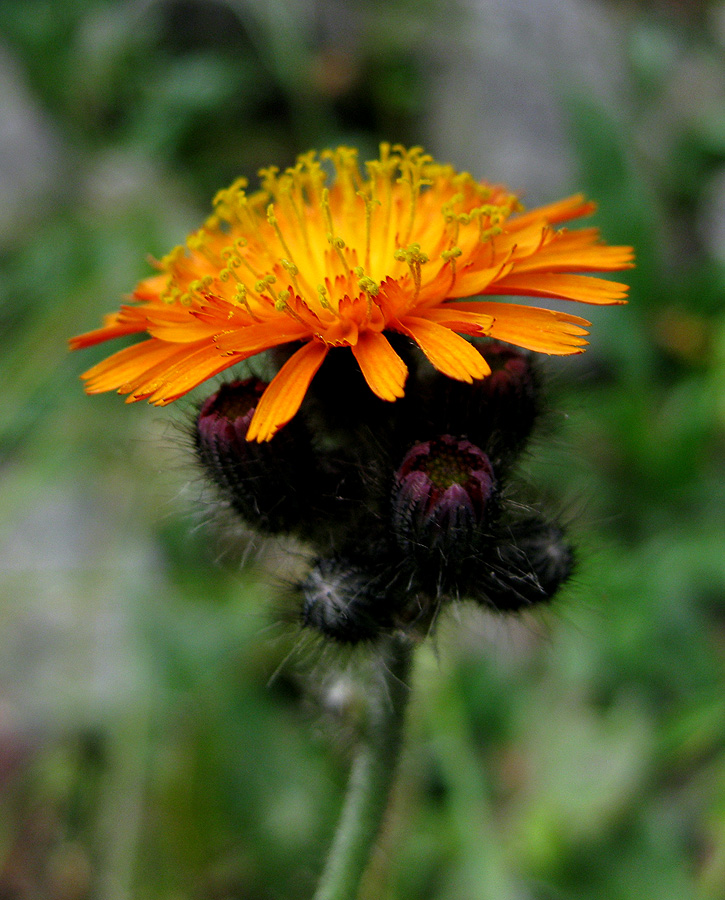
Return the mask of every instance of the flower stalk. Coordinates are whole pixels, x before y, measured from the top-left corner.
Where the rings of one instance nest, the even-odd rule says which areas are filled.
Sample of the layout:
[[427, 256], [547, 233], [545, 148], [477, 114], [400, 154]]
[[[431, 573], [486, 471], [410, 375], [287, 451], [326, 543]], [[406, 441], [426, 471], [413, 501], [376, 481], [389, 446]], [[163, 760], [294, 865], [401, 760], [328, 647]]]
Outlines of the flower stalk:
[[410, 690], [409, 685], [413, 644], [404, 637], [396, 635], [381, 643], [380, 652], [382, 656], [377, 689], [371, 699], [368, 720], [352, 763], [347, 793], [332, 846], [314, 900], [355, 900], [376, 843], [389, 802], [401, 749], [405, 711]]

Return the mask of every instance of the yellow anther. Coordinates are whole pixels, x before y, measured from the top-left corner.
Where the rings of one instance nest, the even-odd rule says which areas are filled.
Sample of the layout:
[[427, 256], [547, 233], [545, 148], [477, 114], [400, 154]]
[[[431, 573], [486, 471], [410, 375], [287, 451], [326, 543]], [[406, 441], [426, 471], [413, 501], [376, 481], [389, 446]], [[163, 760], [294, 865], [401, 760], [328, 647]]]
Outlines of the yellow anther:
[[367, 276], [363, 276], [358, 280], [358, 285], [361, 290], [372, 297], [378, 294], [380, 287], [378, 283], [373, 279]]
[[175, 285], [171, 285], [163, 292], [162, 297], [163, 301], [168, 304], [172, 304], [176, 302], [180, 299], [181, 293], [179, 289]]
[[317, 286], [318, 301], [323, 308], [327, 310], [334, 311], [327, 296], [327, 288], [321, 284]]
[[[246, 286], [241, 282], [237, 284], [235, 291], [234, 298], [235, 303], [244, 307], [254, 321], [258, 322], [262, 321], [254, 312], [251, 307]], [[230, 309], [230, 318], [233, 312]]]
[[232, 217], [236, 217], [237, 211], [237, 207], [245, 202], [245, 192], [248, 182], [246, 178], [240, 177], [228, 188], [218, 191], [213, 200], [216, 215], [220, 216], [225, 219]]
[[268, 274], [257, 280], [254, 284], [254, 290], [258, 296], [266, 302], [271, 300], [273, 304], [276, 304], [278, 298], [271, 286], [276, 282], [275, 276]]
[[429, 259], [428, 255], [421, 251], [420, 243], [414, 243], [405, 248], [398, 248], [394, 254], [395, 259], [399, 261], [404, 261], [411, 265], [421, 265], [427, 263]]
[[420, 244], [414, 243], [405, 248], [400, 248], [394, 252], [394, 256], [396, 260], [406, 262], [410, 269], [415, 285], [415, 293], [413, 299], [416, 300], [421, 287], [421, 266], [429, 261], [428, 255], [421, 251]]
[[304, 324], [304, 321], [298, 313], [288, 302], [290, 296], [289, 292], [283, 291], [274, 301], [275, 309], [279, 312], [284, 312], [292, 318], [300, 323]]
[[178, 245], [162, 258], [160, 262], [163, 268], [168, 269], [172, 269], [179, 265], [182, 259], [186, 257], [187, 249], [184, 245]]
[[456, 259], [462, 255], [462, 249], [456, 246], [442, 252], [441, 255], [445, 262], [450, 264], [451, 270], [451, 287], [454, 283], [457, 275], [456, 268]]
[[190, 282], [188, 286], [188, 292], [190, 296], [202, 293], [209, 284], [205, 285], [203, 281], [199, 279], [197, 279]]
[[278, 174], [280, 170], [277, 166], [272, 166], [260, 169], [258, 172], [262, 189], [272, 194], [275, 192], [278, 184]]
[[502, 233], [503, 229], [501, 226], [496, 225], [492, 227], [487, 229], [482, 229], [480, 233], [480, 240], [483, 242], [490, 240], [497, 235]]
[[227, 205], [228, 201], [229, 193], [229, 188], [225, 188], [218, 191], [214, 196], [212, 202], [215, 208]]
[[187, 246], [193, 250], [201, 250], [206, 244], [205, 235], [200, 231], [189, 235], [187, 239]]

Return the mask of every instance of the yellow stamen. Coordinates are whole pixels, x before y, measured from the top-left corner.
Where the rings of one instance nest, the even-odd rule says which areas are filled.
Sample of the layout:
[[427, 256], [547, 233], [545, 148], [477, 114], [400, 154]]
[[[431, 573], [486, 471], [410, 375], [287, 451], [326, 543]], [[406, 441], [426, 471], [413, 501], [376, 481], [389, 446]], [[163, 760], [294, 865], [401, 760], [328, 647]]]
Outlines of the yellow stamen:
[[399, 161], [401, 174], [397, 180], [398, 183], [407, 184], [410, 190], [409, 207], [409, 218], [405, 242], [410, 240], [414, 224], [421, 188], [433, 184], [432, 180], [423, 176], [427, 165], [433, 162], [432, 157], [424, 153], [421, 147], [414, 147], [407, 151], [400, 145], [396, 145], [393, 149], [401, 154]]
[[267, 221], [272, 226], [285, 253], [287, 258], [291, 261], [293, 259], [293, 255], [290, 250], [282, 232], [280, 228], [278, 220], [274, 214], [274, 204], [270, 203], [267, 209]]
[[267, 295], [271, 298], [272, 303], [276, 305], [277, 297], [271, 286], [276, 282], [276, 278], [273, 274], [268, 274], [254, 284], [254, 289], [260, 298], [268, 302]]
[[406, 262], [410, 269], [414, 281], [415, 289], [414, 295], [411, 299], [411, 305], [417, 300], [421, 286], [421, 266], [429, 261], [429, 257], [422, 251], [418, 243], [413, 243], [406, 249], [400, 248], [396, 250], [394, 256], [396, 260]]
[[333, 313], [337, 317], [339, 317], [337, 310], [333, 308], [327, 296], [327, 289], [324, 285], [320, 284], [317, 288], [318, 301], [321, 307], [326, 310]]
[[249, 301], [248, 293], [246, 285], [241, 282], [236, 287], [234, 297], [234, 302], [245, 307], [252, 319], [258, 322], [262, 321], [254, 312]]
[[460, 257], [463, 251], [460, 247], [455, 246], [441, 253], [441, 257], [445, 262], [450, 264], [451, 270], [451, 288], [456, 281], [456, 259]]

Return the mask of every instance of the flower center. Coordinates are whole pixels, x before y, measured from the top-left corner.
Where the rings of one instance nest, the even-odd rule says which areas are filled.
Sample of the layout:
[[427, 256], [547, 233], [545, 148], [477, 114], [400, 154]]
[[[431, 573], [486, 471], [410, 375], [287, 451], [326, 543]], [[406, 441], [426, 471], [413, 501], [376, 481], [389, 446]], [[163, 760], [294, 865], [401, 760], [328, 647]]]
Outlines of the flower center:
[[419, 459], [414, 469], [425, 473], [435, 487], [441, 490], [445, 490], [453, 484], [465, 485], [471, 477], [471, 472], [480, 469], [482, 464], [481, 454], [477, 455], [464, 449], [460, 443], [448, 444], [441, 440], [431, 441], [430, 455]]

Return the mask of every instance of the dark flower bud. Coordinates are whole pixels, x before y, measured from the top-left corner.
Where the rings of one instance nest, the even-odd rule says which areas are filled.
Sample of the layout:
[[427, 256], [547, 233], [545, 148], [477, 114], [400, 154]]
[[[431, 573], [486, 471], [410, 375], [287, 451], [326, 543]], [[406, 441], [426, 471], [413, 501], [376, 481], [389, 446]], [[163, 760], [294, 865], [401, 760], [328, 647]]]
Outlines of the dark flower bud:
[[531, 515], [511, 528], [507, 538], [494, 547], [488, 557], [485, 570], [479, 573], [474, 593], [483, 604], [498, 611], [514, 612], [551, 600], [559, 589], [570, 576], [574, 566], [574, 556], [572, 548], [560, 526], [553, 522]]
[[512, 464], [528, 440], [540, 411], [538, 379], [528, 355], [510, 346], [493, 342], [479, 348], [491, 368], [491, 374], [469, 385], [447, 379], [437, 379], [426, 412], [439, 430], [463, 435], [485, 450], [498, 469]]
[[311, 452], [307, 435], [301, 423], [292, 423], [269, 443], [247, 442], [246, 435], [250, 422], [266, 384], [256, 379], [226, 383], [204, 402], [197, 417], [195, 438], [198, 458], [218, 488], [221, 495], [240, 516], [253, 526], [268, 532], [285, 532], [295, 529], [309, 504], [306, 489], [310, 480], [303, 470], [309, 463]]
[[494, 498], [495, 482], [493, 469], [486, 454], [469, 441], [445, 435], [432, 440], [414, 445], [405, 456], [396, 474], [392, 497], [392, 527], [401, 549], [425, 556], [433, 550], [460, 560], [469, 554], [477, 536], [489, 517]]
[[372, 572], [342, 558], [323, 558], [316, 561], [305, 580], [299, 586], [303, 596], [302, 619], [303, 625], [339, 642], [352, 644], [377, 637], [391, 623], [385, 590], [380, 578], [374, 576]]

